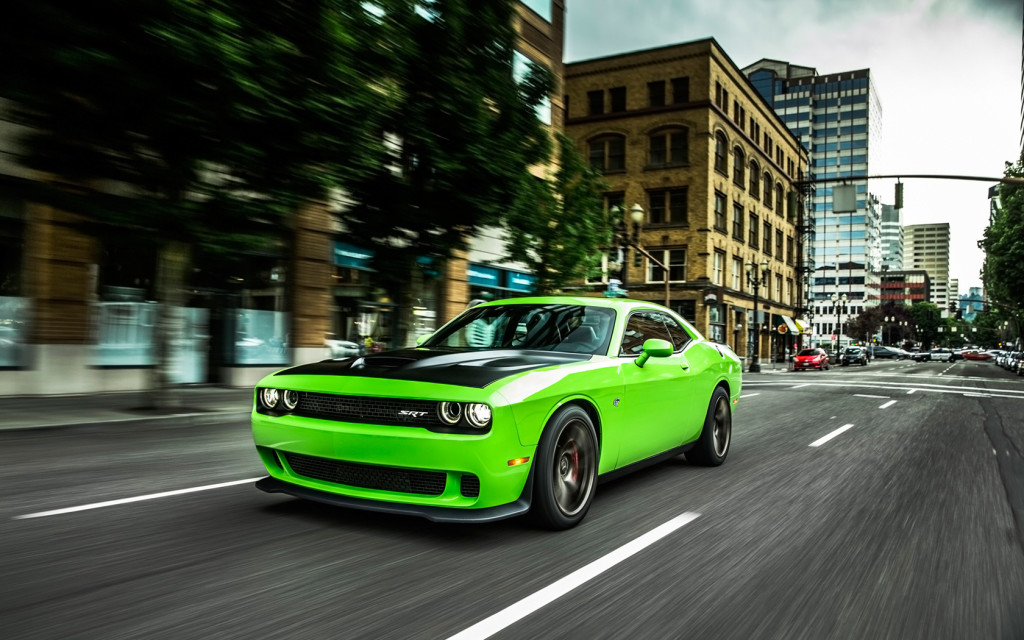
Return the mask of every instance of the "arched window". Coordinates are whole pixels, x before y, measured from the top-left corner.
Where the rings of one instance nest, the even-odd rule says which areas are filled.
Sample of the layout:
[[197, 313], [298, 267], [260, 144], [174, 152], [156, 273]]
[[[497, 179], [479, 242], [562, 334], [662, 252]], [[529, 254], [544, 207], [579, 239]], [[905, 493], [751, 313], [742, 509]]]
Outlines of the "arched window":
[[775, 197], [777, 209], [777, 213], [780, 215], [784, 215], [784, 206], [785, 202], [783, 194], [783, 187], [781, 183], [776, 183], [775, 190]]
[[752, 160], [750, 164], [750, 170], [749, 191], [752, 197], [757, 198], [760, 193], [760, 184], [759, 180], [760, 172], [759, 166], [757, 162]]
[[763, 202], [770, 210], [772, 207], [772, 200], [773, 182], [771, 174], [766, 171], [763, 175]]
[[718, 131], [715, 135], [715, 157], [714, 166], [715, 170], [723, 174], [728, 175], [727, 158], [727, 141], [724, 134]]
[[688, 129], [684, 127], [668, 127], [657, 130], [649, 136], [649, 167], [685, 166], [688, 162]]
[[733, 171], [734, 173], [733, 177], [734, 183], [742, 188], [745, 186], [745, 154], [740, 146], [735, 147], [733, 152], [734, 160]]
[[591, 167], [603, 173], [621, 172], [625, 170], [625, 136], [616, 134], [609, 134], [596, 137], [588, 141], [589, 158]]

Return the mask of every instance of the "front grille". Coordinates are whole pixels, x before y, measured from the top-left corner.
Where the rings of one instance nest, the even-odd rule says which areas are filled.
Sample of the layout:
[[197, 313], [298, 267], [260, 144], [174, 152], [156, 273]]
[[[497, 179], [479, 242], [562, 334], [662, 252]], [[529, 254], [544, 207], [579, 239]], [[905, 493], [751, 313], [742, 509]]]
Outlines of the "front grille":
[[480, 482], [478, 476], [471, 474], [463, 474], [461, 480], [460, 487], [460, 491], [463, 496], [470, 497], [479, 497], [480, 489]]
[[415, 400], [339, 395], [323, 393], [300, 392], [298, 405], [292, 414], [301, 416], [350, 422], [402, 426], [443, 427], [436, 413], [436, 402]]
[[296, 474], [313, 479], [369, 489], [438, 496], [443, 493], [447, 475], [443, 472], [421, 471], [332, 460], [299, 454], [285, 452], [284, 456], [288, 464]]

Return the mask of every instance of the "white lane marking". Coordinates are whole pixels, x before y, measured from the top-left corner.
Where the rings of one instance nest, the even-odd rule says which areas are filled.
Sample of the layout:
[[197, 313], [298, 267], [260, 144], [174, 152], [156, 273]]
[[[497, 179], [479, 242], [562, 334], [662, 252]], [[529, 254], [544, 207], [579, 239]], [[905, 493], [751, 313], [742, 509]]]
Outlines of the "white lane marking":
[[262, 478], [251, 478], [247, 479], [189, 488], [108, 501], [79, 506], [14, 516], [14, 519], [26, 519], [44, 517], [100, 508], [184, 494], [255, 482]]
[[802, 388], [808, 386], [809, 386], [810, 383], [806, 383], [808, 384], [803, 384], [792, 386], [791, 388], [795, 389]]
[[481, 640], [488, 638], [578, 587], [699, 517], [698, 513], [687, 512], [680, 515], [598, 559], [468, 628], [448, 639], [450, 640]]
[[890, 396], [871, 395], [865, 394], [852, 394], [856, 397], [870, 398], [879, 399], [886, 399]]
[[753, 393], [751, 394], [741, 395], [740, 398], [741, 399], [752, 397], [760, 395], [759, 393]]
[[879, 406], [879, 409], [885, 409], [897, 403], [897, 401], [895, 400], [890, 400], [890, 401]]
[[987, 398], [992, 397], [988, 394], [984, 393], [964, 393], [963, 395], [966, 397], [974, 397]]
[[855, 425], [851, 424], [847, 424], [839, 428], [825, 436], [815, 441], [808, 446], [813, 447], [818, 447], [853, 427]]
[[913, 394], [918, 390], [916, 389], [911, 389], [907, 391], [907, 393], [908, 395]]

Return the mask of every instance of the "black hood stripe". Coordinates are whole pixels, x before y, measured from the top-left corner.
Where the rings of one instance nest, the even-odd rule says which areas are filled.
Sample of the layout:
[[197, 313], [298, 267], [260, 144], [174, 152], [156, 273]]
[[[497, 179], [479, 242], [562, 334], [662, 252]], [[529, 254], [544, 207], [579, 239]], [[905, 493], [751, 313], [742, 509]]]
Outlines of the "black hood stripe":
[[592, 355], [542, 351], [512, 350], [494, 350], [476, 351], [434, 348], [400, 350], [365, 356], [324, 361], [297, 366], [279, 372], [275, 375], [321, 375], [366, 377], [435, 383], [482, 388], [500, 379], [525, 371], [555, 365], [587, 361]]

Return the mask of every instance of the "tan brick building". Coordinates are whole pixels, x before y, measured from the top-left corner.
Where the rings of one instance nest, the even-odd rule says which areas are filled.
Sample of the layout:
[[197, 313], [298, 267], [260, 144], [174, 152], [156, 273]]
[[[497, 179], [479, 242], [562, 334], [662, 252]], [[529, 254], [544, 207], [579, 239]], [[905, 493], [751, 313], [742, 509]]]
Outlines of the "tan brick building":
[[[807, 171], [807, 153], [714, 39], [705, 40], [571, 63], [565, 66], [565, 131], [605, 176], [607, 208], [620, 207], [627, 233], [635, 231], [629, 214], [638, 204], [644, 213], [638, 231], [639, 244], [669, 270], [668, 305], [692, 321], [707, 337], [733, 346], [741, 356], [751, 354], [755, 288], [747, 280], [746, 264], [767, 264], [765, 282], [758, 290], [758, 319], [762, 329], [761, 358], [781, 356], [798, 341], [799, 329], [792, 320], [801, 304], [800, 266], [804, 249], [798, 230], [804, 211], [795, 184]], [[664, 269], [645, 256], [635, 263], [635, 250], [628, 256], [612, 251], [602, 279], [586, 283], [593, 295], [620, 285], [630, 297], [666, 303]]]

